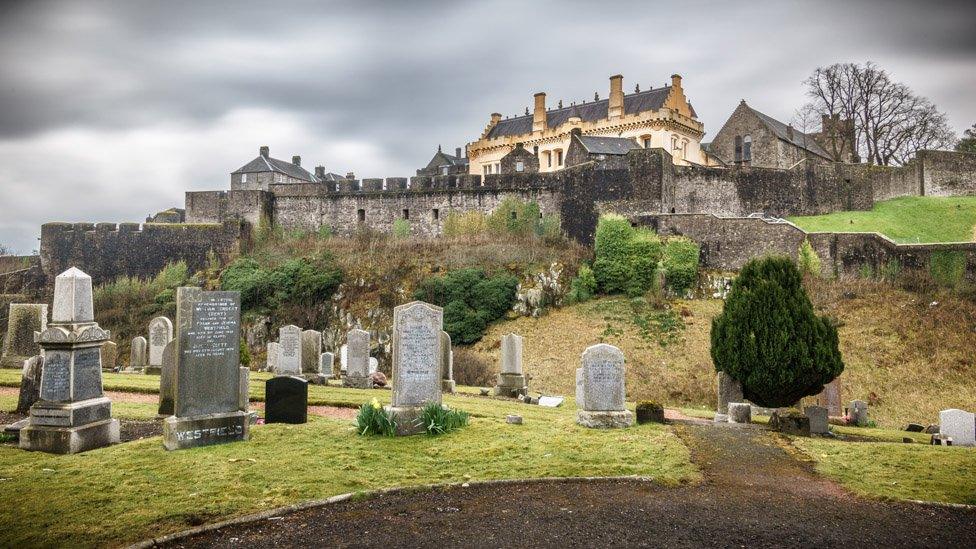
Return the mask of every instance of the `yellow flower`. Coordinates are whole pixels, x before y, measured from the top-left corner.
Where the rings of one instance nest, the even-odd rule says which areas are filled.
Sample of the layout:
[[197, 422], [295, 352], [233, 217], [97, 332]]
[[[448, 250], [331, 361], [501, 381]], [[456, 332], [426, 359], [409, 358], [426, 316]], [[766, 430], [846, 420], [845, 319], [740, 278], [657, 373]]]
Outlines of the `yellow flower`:
[[375, 409], [379, 410], [381, 407], [381, 405], [378, 400], [379, 399], [373, 398], [371, 404], [371, 406]]

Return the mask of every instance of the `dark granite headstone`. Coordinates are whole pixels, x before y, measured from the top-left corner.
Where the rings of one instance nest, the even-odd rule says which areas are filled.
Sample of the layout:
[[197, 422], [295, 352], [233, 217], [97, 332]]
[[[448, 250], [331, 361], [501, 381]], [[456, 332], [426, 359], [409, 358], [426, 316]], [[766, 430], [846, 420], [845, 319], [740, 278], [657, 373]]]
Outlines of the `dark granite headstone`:
[[301, 424], [307, 422], [308, 397], [308, 381], [301, 378], [289, 376], [280, 376], [269, 379], [266, 383], [265, 398], [265, 423], [282, 423]]

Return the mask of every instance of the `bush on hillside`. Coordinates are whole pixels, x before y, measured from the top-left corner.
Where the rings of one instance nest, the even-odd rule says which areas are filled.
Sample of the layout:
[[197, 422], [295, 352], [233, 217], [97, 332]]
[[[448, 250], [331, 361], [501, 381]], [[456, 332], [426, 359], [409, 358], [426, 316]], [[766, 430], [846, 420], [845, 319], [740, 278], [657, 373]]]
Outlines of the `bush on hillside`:
[[700, 248], [698, 244], [691, 240], [684, 237], [670, 237], [665, 244], [664, 249], [662, 263], [666, 284], [669, 290], [676, 295], [681, 296], [696, 285], [698, 278]]
[[742, 383], [744, 397], [760, 406], [781, 407], [793, 405], [802, 397], [819, 393], [825, 385], [842, 373], [844, 367], [838, 345], [837, 329], [824, 317], [817, 317], [802, 285], [800, 272], [790, 259], [785, 257], [768, 257], [753, 260], [746, 264], [734, 282], [721, 314], [712, 320], [711, 354], [716, 371], [724, 371]]
[[570, 290], [567, 296], [568, 303], [578, 303], [590, 300], [595, 294], [597, 290], [597, 283], [592, 270], [588, 265], [584, 264], [580, 266], [576, 277], [571, 281]]
[[518, 284], [517, 278], [506, 273], [488, 277], [482, 269], [471, 268], [452, 271], [443, 276], [430, 278], [421, 283], [415, 291], [414, 298], [435, 304], [444, 308], [444, 328], [451, 336], [455, 343], [466, 344], [475, 342], [482, 337], [489, 323], [502, 317], [511, 309], [515, 299], [515, 291]]
[[632, 227], [627, 219], [617, 215], [605, 215], [599, 219], [596, 231], [594, 246], [595, 259], [593, 265], [594, 275], [600, 291], [608, 294], [625, 292], [632, 296], [642, 295], [653, 288], [656, 270], [661, 259], [663, 246], [660, 239], [653, 231]]
[[325, 255], [317, 259], [301, 258], [288, 260], [275, 267], [264, 267], [253, 258], [245, 257], [237, 259], [224, 270], [221, 276], [221, 289], [240, 292], [242, 309], [246, 312], [268, 313], [286, 305], [309, 307], [319, 306], [329, 302], [342, 280], [342, 272], [334, 263], [331, 256]]

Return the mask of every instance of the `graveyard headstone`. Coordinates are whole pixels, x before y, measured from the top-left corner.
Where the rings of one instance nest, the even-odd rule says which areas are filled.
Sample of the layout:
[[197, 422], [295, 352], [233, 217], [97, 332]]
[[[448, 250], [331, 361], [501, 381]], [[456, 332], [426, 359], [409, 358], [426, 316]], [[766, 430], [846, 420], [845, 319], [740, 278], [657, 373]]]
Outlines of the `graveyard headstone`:
[[34, 338], [35, 332], [44, 332], [47, 326], [48, 308], [46, 304], [30, 304], [10, 303], [8, 311], [6, 335], [3, 339], [2, 350], [0, 354], [0, 368], [22, 368], [24, 361], [33, 356], [40, 354], [40, 348]]
[[308, 381], [302, 378], [291, 376], [276, 376], [266, 381], [265, 398], [265, 423], [278, 423], [301, 424], [307, 422], [308, 397]]
[[949, 409], [940, 411], [939, 415], [940, 419], [940, 434], [951, 438], [954, 446], [972, 446], [976, 445], [976, 414], [958, 409]]
[[248, 412], [249, 408], [249, 393], [250, 371], [248, 367], [241, 366], [239, 369], [240, 375], [238, 409], [243, 412]]
[[724, 371], [719, 371], [716, 379], [717, 387], [717, 407], [714, 422], [728, 422], [728, 404], [731, 402], [742, 402], [744, 401], [741, 383], [733, 378]]
[[582, 367], [575, 369], [576, 387], [575, 399], [577, 408], [581, 409], [585, 409], [585, 394], [583, 388], [583, 368]]
[[163, 356], [163, 351], [168, 343], [173, 340], [173, 325], [169, 318], [162, 316], [153, 318], [149, 323], [148, 328], [149, 337], [148, 340], [148, 356], [146, 370], [146, 374], [159, 375], [162, 365]]
[[751, 416], [752, 408], [749, 403], [735, 402], [729, 402], [727, 405], [729, 423], [735, 423], [746, 424], [751, 423]]
[[829, 433], [828, 412], [828, 408], [821, 406], [806, 406], [804, 409], [804, 415], [809, 419], [810, 429], [810, 433], [816, 435], [825, 435]]
[[868, 408], [868, 403], [861, 400], [855, 400], [850, 402], [849, 412], [851, 423], [859, 427], [863, 427], [869, 425]]
[[116, 366], [118, 350], [117, 344], [111, 341], [105, 341], [100, 347], [101, 366], [103, 371], [114, 371]]
[[453, 353], [451, 336], [447, 332], [442, 330], [440, 335], [441, 341], [441, 366], [442, 392], [453, 393], [455, 389], [455, 382], [453, 378]]
[[816, 398], [817, 405], [827, 408], [828, 416], [838, 417], [843, 415], [842, 386], [841, 380], [839, 376], [826, 385]]
[[583, 406], [577, 413], [577, 423], [590, 428], [612, 428], [627, 427], [633, 424], [633, 414], [625, 408], [625, 361], [623, 353], [619, 348], [606, 344], [598, 344], [589, 347], [582, 353], [581, 360], [582, 364]]
[[334, 355], [330, 352], [324, 352], [320, 354], [319, 363], [319, 373], [327, 379], [331, 378], [335, 374], [333, 373], [334, 363]]
[[379, 360], [374, 357], [370, 357], [369, 360], [369, 374], [371, 375], [377, 372], [378, 370], [378, 361]]
[[274, 373], [277, 373], [278, 369], [278, 361], [280, 357], [280, 344], [277, 342], [268, 342], [266, 350], [267, 355], [266, 360], [266, 371]]
[[344, 343], [340, 348], [340, 376], [344, 378], [347, 373], [348, 369], [348, 346]]
[[130, 347], [130, 351], [129, 370], [134, 371], [140, 371], [144, 370], [146, 366], [147, 340], [142, 336], [138, 336], [132, 339]]
[[527, 393], [527, 382], [522, 370], [523, 346], [523, 338], [519, 335], [513, 333], [504, 335], [501, 339], [501, 371], [497, 378], [495, 389], [495, 394], [514, 398]]
[[159, 398], [158, 415], [162, 417], [167, 417], [174, 414], [176, 365], [176, 346], [175, 341], [170, 341], [164, 348], [162, 358], [162, 362], [160, 370], [160, 389]]
[[302, 355], [302, 364], [301, 370], [303, 374], [310, 374], [317, 375], [319, 372], [319, 361], [322, 345], [322, 336], [321, 332], [314, 330], [306, 330], [301, 333]]
[[301, 329], [293, 324], [279, 328], [279, 355], [277, 369], [274, 371], [275, 375], [301, 375], [302, 359]]
[[417, 301], [395, 307], [392, 333], [393, 385], [392, 405], [388, 408], [397, 417], [397, 435], [408, 435], [422, 432], [423, 428], [417, 420], [424, 406], [430, 403], [441, 404], [441, 333], [443, 325], [443, 311], [440, 307]]
[[357, 388], [369, 388], [369, 365], [370, 333], [361, 329], [352, 329], [347, 334], [347, 355], [346, 372], [343, 381], [343, 386]]

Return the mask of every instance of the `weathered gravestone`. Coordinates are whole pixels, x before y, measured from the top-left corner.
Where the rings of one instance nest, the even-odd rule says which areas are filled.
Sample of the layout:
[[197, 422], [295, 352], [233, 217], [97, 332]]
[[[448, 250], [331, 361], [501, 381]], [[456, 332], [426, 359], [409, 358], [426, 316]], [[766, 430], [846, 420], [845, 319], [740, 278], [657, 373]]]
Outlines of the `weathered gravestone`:
[[344, 378], [347, 373], [348, 367], [348, 347], [345, 343], [340, 348], [340, 376]]
[[111, 341], [105, 341], [100, 347], [100, 354], [102, 369], [104, 371], [114, 371], [116, 366], [118, 350], [117, 344]]
[[278, 367], [278, 362], [280, 358], [280, 344], [277, 342], [268, 342], [266, 350], [267, 355], [266, 360], [266, 371], [274, 373], [277, 373]]
[[159, 375], [162, 367], [163, 355], [163, 351], [167, 345], [173, 338], [173, 326], [171, 321], [167, 317], [161, 316], [152, 319], [148, 326], [149, 337], [148, 342], [148, 359], [146, 369], [146, 374]]
[[417, 421], [425, 405], [432, 403], [441, 404], [441, 334], [443, 323], [443, 308], [418, 301], [407, 304], [397, 306], [394, 310], [392, 341], [393, 371], [393, 386], [392, 405], [388, 408], [396, 417], [398, 435], [409, 435], [423, 432], [423, 426]]
[[31, 406], [39, 399], [43, 359], [40, 355], [29, 358], [24, 363], [22, 371], [22, 376], [16, 413], [21, 414], [28, 414]]
[[138, 336], [132, 339], [130, 347], [130, 351], [129, 370], [134, 371], [140, 371], [144, 370], [146, 366], [147, 346], [147, 341], [143, 336]]
[[368, 388], [372, 385], [369, 380], [369, 362], [370, 336], [369, 332], [359, 329], [352, 329], [347, 334], [347, 355], [346, 372], [343, 381], [343, 386], [357, 388]]
[[3, 340], [2, 351], [0, 355], [0, 368], [22, 368], [24, 361], [33, 356], [40, 354], [40, 348], [34, 339], [35, 332], [42, 332], [46, 329], [48, 309], [46, 304], [21, 304], [13, 303], [9, 305], [7, 332]]
[[175, 355], [177, 360], [174, 414], [163, 421], [163, 445], [170, 450], [230, 442], [249, 439], [248, 413], [239, 410], [241, 376], [239, 371], [240, 317], [240, 292], [205, 292], [198, 288], [182, 287], [177, 289], [176, 339]]
[[453, 358], [452, 341], [450, 335], [445, 331], [441, 331], [441, 364], [442, 392], [454, 393], [455, 387], [455, 383], [453, 379]]
[[321, 353], [322, 343], [322, 336], [321, 332], [314, 330], [306, 330], [301, 333], [302, 356], [301, 363], [301, 370], [302, 374], [308, 374], [317, 375], [319, 372], [319, 358]]
[[616, 347], [606, 344], [597, 344], [587, 348], [582, 355], [583, 407], [577, 411], [577, 424], [593, 428], [612, 428], [627, 427], [633, 424], [633, 414], [625, 408], [625, 360], [622, 351]]
[[742, 402], [744, 401], [741, 383], [723, 371], [717, 373], [716, 381], [717, 385], [717, 407], [714, 422], [728, 422], [728, 404], [731, 402]]
[[369, 357], [369, 365], [368, 369], [371, 376], [378, 372], [378, 360], [374, 357]]
[[820, 406], [806, 406], [804, 409], [804, 414], [809, 420], [811, 434], [818, 435], [824, 435], [829, 432], [828, 415], [828, 411], [826, 407]]
[[279, 356], [276, 370], [274, 371], [275, 375], [301, 375], [302, 356], [301, 331], [299, 327], [293, 325], [290, 325], [279, 328]]
[[752, 407], [749, 403], [735, 402], [727, 402], [728, 420], [729, 423], [735, 423], [746, 424], [751, 423], [751, 417]]
[[243, 412], [249, 412], [249, 392], [250, 370], [248, 367], [241, 366], [239, 369], [240, 375], [239, 390], [238, 405], [239, 405], [238, 409]]
[[850, 420], [853, 425], [860, 427], [867, 426], [869, 422], [868, 411], [868, 403], [861, 400], [855, 400], [850, 402], [849, 410]]
[[940, 419], [940, 434], [951, 437], [953, 446], [972, 446], [976, 445], [976, 414], [958, 409], [949, 409], [940, 411], [939, 415]]
[[276, 376], [266, 382], [265, 423], [282, 423], [299, 424], [307, 422], [308, 395], [308, 381], [302, 378], [291, 376]]
[[585, 395], [583, 381], [583, 368], [582, 367], [575, 369], [576, 389], [575, 397], [577, 408], [581, 409], [585, 408]]
[[324, 352], [320, 354], [319, 363], [319, 373], [326, 379], [333, 377], [334, 359], [334, 355], [330, 352]]
[[821, 392], [817, 395], [816, 400], [817, 405], [826, 408], [829, 416], [839, 417], [843, 415], [842, 386], [841, 378], [837, 377], [825, 386]]
[[167, 417], [174, 414], [176, 365], [177, 365], [176, 354], [176, 346], [175, 341], [170, 341], [164, 348], [162, 356], [162, 362], [160, 370], [160, 385], [158, 415], [162, 417]]
[[119, 442], [119, 422], [111, 417], [111, 403], [102, 390], [101, 344], [110, 338], [110, 332], [101, 329], [94, 320], [91, 277], [76, 268], [71, 268], [55, 278], [53, 317], [46, 329], [36, 334], [35, 339], [44, 351], [39, 400], [31, 406], [28, 425], [20, 432], [20, 448], [61, 454], [81, 452]]
[[527, 394], [527, 382], [522, 370], [523, 338], [516, 334], [502, 335], [501, 344], [501, 371], [497, 378], [495, 389], [495, 395], [514, 397]]

